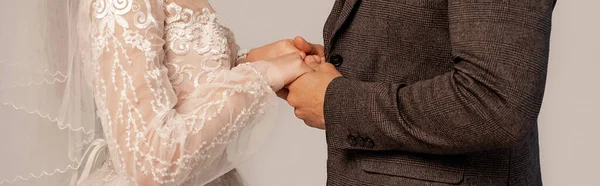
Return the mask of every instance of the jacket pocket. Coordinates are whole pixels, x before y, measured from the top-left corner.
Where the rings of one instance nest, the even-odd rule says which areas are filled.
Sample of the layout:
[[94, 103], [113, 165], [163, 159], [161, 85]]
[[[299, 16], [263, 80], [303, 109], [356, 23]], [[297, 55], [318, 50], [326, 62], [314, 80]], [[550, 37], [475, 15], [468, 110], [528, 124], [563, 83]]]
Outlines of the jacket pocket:
[[415, 179], [436, 182], [454, 184], [460, 183], [463, 179], [464, 173], [464, 158], [461, 156], [452, 155], [454, 156], [430, 155], [417, 154], [402, 152], [368, 152], [362, 153], [360, 152], [355, 155], [361, 168], [365, 171], [371, 173]]

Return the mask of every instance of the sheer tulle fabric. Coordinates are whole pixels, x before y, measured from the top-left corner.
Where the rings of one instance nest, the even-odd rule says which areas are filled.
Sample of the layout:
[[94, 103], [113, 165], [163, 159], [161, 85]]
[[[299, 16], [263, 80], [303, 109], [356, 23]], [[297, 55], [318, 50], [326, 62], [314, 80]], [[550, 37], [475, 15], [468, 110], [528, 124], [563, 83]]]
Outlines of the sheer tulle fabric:
[[17, 1], [0, 1], [0, 42], [2, 46], [0, 50], [0, 148], [2, 152], [0, 163], [0, 185], [68, 185], [72, 174], [78, 168], [82, 161], [83, 154], [95, 136], [95, 114], [91, 89], [83, 83], [82, 72], [77, 70], [81, 64], [73, 60], [77, 54], [73, 49], [76, 36], [70, 29], [71, 15], [69, 2], [65, 0], [21, 0]]
[[[51, 16], [31, 16], [31, 12], [5, 15], [6, 21], [14, 24], [14, 30], [3, 26], [0, 38], [15, 49], [9, 53], [5, 49], [0, 56], [3, 74], [0, 98], [8, 117], [15, 117], [1, 126], [11, 133], [3, 136], [1, 144], [14, 156], [12, 160], [1, 159], [16, 168], [0, 175], [11, 175], [3, 178], [5, 184], [37, 185], [41, 183], [55, 185], [75, 184], [84, 185], [198, 185], [205, 184], [227, 173], [257, 150], [273, 127], [277, 102], [272, 87], [281, 87], [278, 82], [269, 82], [268, 76], [273, 69], [265, 62], [236, 65], [237, 47], [229, 30], [220, 25], [207, 0], [160, 1], [152, 0], [105, 0], [63, 1], [45, 1], [52, 10], [29, 1], [15, 1], [12, 9], [16, 11], [37, 7]], [[40, 29], [16, 32], [31, 25], [7, 18], [15, 15], [28, 15], [42, 26], [48, 36], [34, 37]], [[228, 180], [217, 180], [213, 184], [224, 183]], [[52, 182], [35, 182], [45, 178]], [[239, 178], [228, 173], [229, 178]]]

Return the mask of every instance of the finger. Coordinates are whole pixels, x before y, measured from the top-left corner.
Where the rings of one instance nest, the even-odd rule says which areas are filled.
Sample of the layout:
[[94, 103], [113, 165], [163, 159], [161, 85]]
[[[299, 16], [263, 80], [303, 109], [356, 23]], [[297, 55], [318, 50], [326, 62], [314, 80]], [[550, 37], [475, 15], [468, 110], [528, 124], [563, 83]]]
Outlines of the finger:
[[297, 105], [298, 103], [298, 99], [297, 95], [294, 95], [293, 92], [292, 93], [288, 93], [288, 95], [286, 100], [289, 105], [295, 108], [299, 105]]
[[321, 58], [315, 55], [310, 55], [306, 57], [304, 61], [306, 64], [308, 66], [314, 70], [316, 71], [318, 69], [321, 62]]
[[323, 58], [319, 57], [321, 56], [315, 55], [310, 55], [315, 58], [316, 62], [320, 63], [324, 61]]
[[287, 100], [288, 94], [289, 94], [289, 90], [285, 88], [282, 89], [276, 92], [276, 95], [281, 98], [285, 100]]
[[302, 59], [306, 58], [307, 54], [305, 52], [301, 51], [297, 51], [290, 54], [290, 55], [294, 57], [300, 57], [298, 58]]
[[301, 51], [305, 52], [310, 55], [317, 55], [321, 57], [324, 57], [324, 48], [322, 45], [314, 44], [311, 43], [307, 41], [302, 37], [299, 36], [294, 39], [294, 45]]
[[301, 117], [303, 117], [302, 111], [300, 109], [296, 108], [294, 108], [294, 115], [299, 119], [305, 120]]
[[305, 52], [301, 51], [298, 51], [290, 53], [284, 55], [279, 58], [280, 59], [287, 61], [300, 60], [304, 60], [306, 57], [307, 56]]
[[324, 47], [323, 45], [315, 44], [311, 44], [312, 48], [312, 54], [314, 54], [324, 58]]
[[310, 43], [306, 41], [303, 37], [298, 36], [294, 38], [293, 42], [296, 48], [303, 52], [310, 53], [312, 51], [312, 47]]

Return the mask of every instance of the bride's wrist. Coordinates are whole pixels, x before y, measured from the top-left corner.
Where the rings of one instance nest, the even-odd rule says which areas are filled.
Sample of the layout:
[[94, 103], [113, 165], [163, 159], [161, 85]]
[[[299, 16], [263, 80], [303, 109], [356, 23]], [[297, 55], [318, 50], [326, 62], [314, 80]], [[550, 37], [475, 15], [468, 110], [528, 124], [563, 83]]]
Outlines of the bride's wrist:
[[283, 75], [278, 68], [274, 66], [272, 62], [266, 61], [256, 61], [258, 62], [254, 62], [250, 65], [252, 65], [261, 73], [263, 77], [269, 84], [273, 91], [277, 91], [283, 88], [285, 84], [284, 83], [284, 79]]

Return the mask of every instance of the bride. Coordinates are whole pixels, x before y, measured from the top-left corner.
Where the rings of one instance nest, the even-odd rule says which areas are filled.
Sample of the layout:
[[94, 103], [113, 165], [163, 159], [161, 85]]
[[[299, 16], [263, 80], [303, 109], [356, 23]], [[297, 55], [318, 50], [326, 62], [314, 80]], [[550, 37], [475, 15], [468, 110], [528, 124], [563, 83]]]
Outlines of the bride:
[[[2, 168], [0, 184], [33, 185], [243, 185], [243, 181], [234, 168], [256, 151], [266, 138], [273, 125], [277, 102], [276, 92], [303, 74], [312, 70], [311, 66], [319, 62], [323, 49], [300, 38], [281, 41], [248, 51], [238, 49], [231, 31], [220, 24], [208, 0], [95, 0], [67, 1], [51, 0], [43, 3], [39, 12], [30, 12], [42, 29], [36, 30], [1, 28], [0, 39], [6, 45], [16, 44], [9, 52], [0, 52], [0, 65], [5, 76], [0, 82], [0, 102], [5, 108], [3, 117], [14, 119], [1, 127], [7, 134], [2, 136], [2, 141], [12, 141], [13, 145], [2, 144], [2, 149], [16, 149], [14, 159], [3, 163], [19, 168]], [[21, 14], [18, 4], [25, 7], [29, 1], [15, 1], [2, 15]], [[26, 130], [36, 131], [40, 138], [14, 142], [31, 133]], [[67, 6], [66, 21], [51, 15], [61, 14], [61, 5]], [[33, 126], [22, 130], [12, 123]], [[10, 21], [6, 27], [25, 25]], [[36, 123], [44, 127], [34, 128]], [[41, 34], [46, 36], [35, 39]]]

